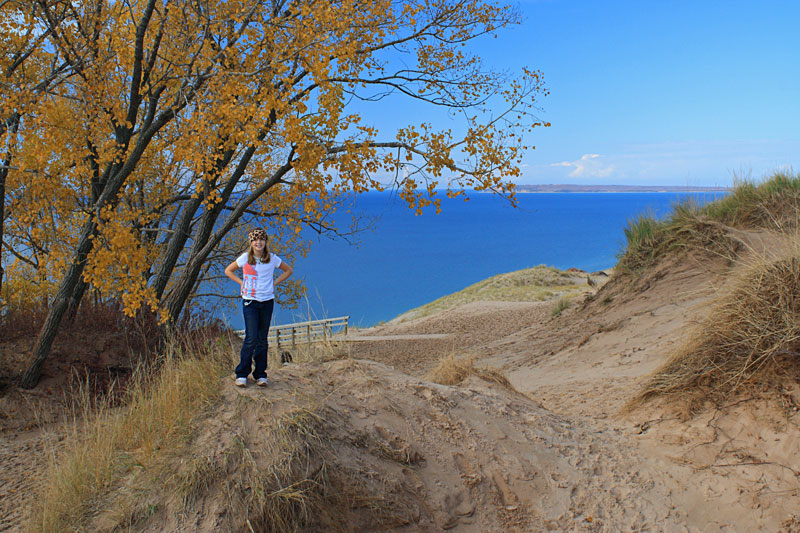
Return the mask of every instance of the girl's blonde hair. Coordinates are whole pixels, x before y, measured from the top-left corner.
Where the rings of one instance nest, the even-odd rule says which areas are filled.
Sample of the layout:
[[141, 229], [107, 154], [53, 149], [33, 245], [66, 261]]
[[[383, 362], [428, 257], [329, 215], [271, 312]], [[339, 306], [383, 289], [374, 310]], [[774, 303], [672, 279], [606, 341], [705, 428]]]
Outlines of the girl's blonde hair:
[[267, 244], [265, 246], [262, 257], [258, 259], [254, 254], [252, 243], [254, 240], [261, 239], [265, 240], [265, 244], [269, 240], [266, 231], [262, 228], [257, 228], [252, 231], [248, 235], [250, 243], [247, 251], [248, 263], [252, 265], [257, 263], [259, 260], [263, 263], [269, 263], [271, 260], [271, 255]]

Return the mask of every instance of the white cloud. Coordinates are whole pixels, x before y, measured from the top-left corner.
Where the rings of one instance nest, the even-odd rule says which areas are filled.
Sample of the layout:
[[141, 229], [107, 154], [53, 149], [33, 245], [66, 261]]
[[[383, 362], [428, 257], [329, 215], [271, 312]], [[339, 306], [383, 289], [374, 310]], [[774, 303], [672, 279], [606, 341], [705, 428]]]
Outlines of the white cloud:
[[[772, 175], [776, 170], [787, 169], [796, 173], [800, 167], [800, 140], [743, 140], [739, 141], [693, 141], [623, 145], [605, 150], [603, 154], [587, 153], [574, 159], [568, 154], [568, 159], [557, 162], [541, 162], [524, 169], [520, 184], [550, 183], [655, 185], [730, 186], [736, 176], [757, 179]], [[538, 157], [544, 152], [537, 152]]]
[[604, 178], [610, 176], [614, 170], [614, 166], [604, 163], [603, 158], [600, 154], [584, 154], [580, 159], [573, 161], [563, 161], [558, 163], [554, 163], [549, 166], [554, 167], [566, 167], [574, 169], [567, 175], [570, 177], [596, 178]]

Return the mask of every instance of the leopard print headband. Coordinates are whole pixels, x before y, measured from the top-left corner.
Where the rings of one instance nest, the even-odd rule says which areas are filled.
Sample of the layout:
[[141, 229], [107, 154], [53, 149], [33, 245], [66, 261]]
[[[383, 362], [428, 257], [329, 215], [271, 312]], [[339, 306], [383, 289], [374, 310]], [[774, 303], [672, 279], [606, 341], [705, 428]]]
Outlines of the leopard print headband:
[[248, 236], [250, 242], [257, 240], [262, 239], [266, 241], [267, 239], [267, 235], [266, 231], [262, 228], [257, 228], [249, 232]]

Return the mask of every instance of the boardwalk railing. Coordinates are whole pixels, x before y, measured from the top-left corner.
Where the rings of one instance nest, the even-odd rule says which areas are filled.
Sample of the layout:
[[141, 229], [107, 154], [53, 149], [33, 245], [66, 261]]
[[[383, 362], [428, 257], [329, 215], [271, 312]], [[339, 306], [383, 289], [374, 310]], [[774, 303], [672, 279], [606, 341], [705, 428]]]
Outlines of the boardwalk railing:
[[[293, 347], [299, 344], [306, 344], [314, 342], [325, 341], [340, 333], [347, 335], [349, 316], [279, 325], [269, 327], [268, 342], [272, 347], [280, 348], [289, 346]], [[234, 332], [241, 337], [244, 338], [244, 329]]]

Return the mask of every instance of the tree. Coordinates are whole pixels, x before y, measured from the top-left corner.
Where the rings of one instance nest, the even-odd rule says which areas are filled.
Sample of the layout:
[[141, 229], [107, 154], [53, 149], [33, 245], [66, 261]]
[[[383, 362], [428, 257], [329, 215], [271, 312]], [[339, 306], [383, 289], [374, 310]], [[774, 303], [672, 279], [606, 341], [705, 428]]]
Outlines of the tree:
[[[336, 232], [325, 220], [342, 195], [393, 186], [414, 210], [438, 205], [437, 187], [442, 179], [448, 180], [446, 194], [457, 197], [465, 187], [511, 195], [527, 132], [542, 123], [534, 117], [534, 96], [544, 93], [539, 72], [525, 70], [511, 78], [484, 68], [479, 58], [466, 54], [464, 43], [519, 20], [515, 11], [476, 0], [334, 0], [240, 0], [196, 2], [185, 0], [88, 0], [35, 0], [33, 14], [42, 64], [63, 65], [57, 84], [39, 94], [24, 110], [10, 155], [32, 174], [13, 201], [14, 236], [8, 247], [21, 257], [46, 262], [48, 278], [58, 287], [21, 386], [34, 387], [64, 314], [79, 302], [87, 286], [121, 299], [130, 314], [145, 306], [160, 312], [165, 321], [175, 321], [207, 271], [208, 261], [255, 216], [296, 236], [305, 225]], [[448, 111], [462, 123], [458, 131], [436, 129], [431, 122], [404, 124], [392, 132], [380, 131], [357, 113], [401, 98]], [[5, 101], [2, 110], [17, 109]]]
[[[19, 184], [9, 179], [9, 170], [25, 171], [14, 165], [14, 148], [21, 119], [32, 102], [59, 84], [69, 72], [56, 54], [48, 55], [49, 62], [43, 62], [42, 51], [50, 32], [37, 26], [34, 7], [30, 3], [16, 0], [5, 0], [0, 5], [0, 48], [4, 52], [0, 58], [0, 120], [0, 146], [4, 147], [0, 162], [0, 302], [2, 295], [4, 270], [2, 260], [4, 224], [7, 217], [6, 204], [7, 189], [14, 189]], [[52, 22], [60, 24], [60, 17], [55, 17]]]

